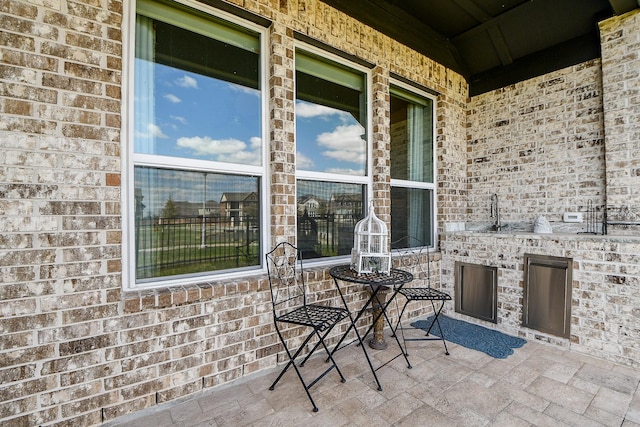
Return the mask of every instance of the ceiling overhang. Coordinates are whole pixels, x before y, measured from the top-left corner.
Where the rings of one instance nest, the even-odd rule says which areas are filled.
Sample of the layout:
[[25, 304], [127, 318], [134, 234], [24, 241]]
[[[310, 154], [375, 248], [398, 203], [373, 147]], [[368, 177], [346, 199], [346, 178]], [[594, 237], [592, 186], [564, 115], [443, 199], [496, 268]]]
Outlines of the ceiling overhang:
[[624, 13], [639, 7], [639, 0], [354, 0], [323, 0], [324, 2], [429, 57], [448, 68], [463, 75], [469, 83], [471, 96], [479, 94], [562, 68], [599, 57], [601, 51], [597, 22], [614, 15]]

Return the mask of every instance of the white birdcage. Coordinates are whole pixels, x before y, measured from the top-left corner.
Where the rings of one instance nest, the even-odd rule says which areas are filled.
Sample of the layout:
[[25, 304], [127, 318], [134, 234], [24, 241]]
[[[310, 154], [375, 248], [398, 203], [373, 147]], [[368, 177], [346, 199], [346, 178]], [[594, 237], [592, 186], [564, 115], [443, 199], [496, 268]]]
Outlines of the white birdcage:
[[391, 255], [388, 251], [388, 233], [386, 224], [375, 215], [372, 203], [367, 216], [356, 224], [354, 231], [354, 243], [351, 254], [351, 269], [355, 271], [359, 274], [376, 272], [388, 274], [391, 266]]

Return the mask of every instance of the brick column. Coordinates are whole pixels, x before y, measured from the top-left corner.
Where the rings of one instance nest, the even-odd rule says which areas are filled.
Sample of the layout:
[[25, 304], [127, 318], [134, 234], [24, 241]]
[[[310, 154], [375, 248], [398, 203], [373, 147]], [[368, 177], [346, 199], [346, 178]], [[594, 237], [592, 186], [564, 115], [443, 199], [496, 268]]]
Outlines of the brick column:
[[437, 170], [438, 224], [442, 232], [445, 223], [450, 222], [465, 221], [467, 213], [467, 198], [468, 192], [466, 174], [466, 142], [465, 129], [462, 125], [465, 121], [466, 104], [463, 97], [455, 98], [445, 94], [438, 96], [436, 111], [436, 151], [437, 155], [436, 164]]
[[270, 225], [272, 246], [283, 240], [295, 244], [296, 224], [295, 162], [294, 117], [295, 92], [294, 79], [294, 44], [291, 30], [280, 24], [275, 23], [270, 27], [269, 50], [269, 79], [268, 83], [269, 103], [269, 134], [270, 188], [270, 204], [265, 208], [270, 209]]
[[608, 19], [599, 24], [601, 37], [603, 102], [606, 156], [606, 197], [609, 220], [618, 221], [640, 221], [640, 161], [637, 154], [640, 150], [640, 98], [638, 94], [640, 58], [637, 47], [640, 43], [640, 11], [636, 10], [626, 14]]
[[373, 79], [372, 98], [372, 123], [373, 129], [371, 137], [372, 141], [372, 182], [373, 199], [376, 215], [390, 227], [391, 218], [390, 211], [391, 207], [390, 184], [390, 114], [389, 71], [382, 67], [378, 66], [373, 69], [372, 75]]

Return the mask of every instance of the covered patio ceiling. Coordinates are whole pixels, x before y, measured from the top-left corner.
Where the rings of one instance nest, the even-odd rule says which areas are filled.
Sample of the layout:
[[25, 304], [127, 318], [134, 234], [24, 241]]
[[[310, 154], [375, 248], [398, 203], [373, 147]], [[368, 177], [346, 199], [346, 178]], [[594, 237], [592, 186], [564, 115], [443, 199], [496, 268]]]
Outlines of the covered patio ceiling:
[[476, 95], [594, 58], [600, 57], [600, 43], [597, 24], [601, 20], [639, 8], [640, 0], [321, 0], [326, 3], [422, 53], [466, 77], [470, 85], [470, 95]]

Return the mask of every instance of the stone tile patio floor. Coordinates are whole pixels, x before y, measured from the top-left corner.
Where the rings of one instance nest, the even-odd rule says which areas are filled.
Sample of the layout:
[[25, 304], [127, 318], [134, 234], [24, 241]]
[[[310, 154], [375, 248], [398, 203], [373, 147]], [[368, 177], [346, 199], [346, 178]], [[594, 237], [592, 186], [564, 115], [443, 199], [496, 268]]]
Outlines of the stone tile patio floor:
[[[542, 343], [529, 341], [506, 359], [495, 359], [481, 352], [448, 343], [450, 355], [445, 355], [442, 344], [437, 341], [417, 341], [407, 343], [413, 369], [408, 369], [402, 356], [377, 371], [384, 391], [378, 391], [361, 349], [353, 344], [339, 351], [336, 360], [347, 380], [341, 384], [337, 372], [331, 372], [310, 390], [320, 410], [315, 413], [294, 371], [287, 372], [273, 392], [267, 389], [282, 367], [249, 376], [233, 383], [205, 391], [183, 401], [161, 405], [120, 418], [108, 424], [113, 427], [216, 426], [415, 426], [626, 426], [640, 426], [640, 371]], [[383, 351], [369, 350], [378, 364], [388, 360], [397, 350], [388, 337], [389, 348]], [[313, 358], [302, 370], [308, 374], [324, 366], [323, 358]]]

